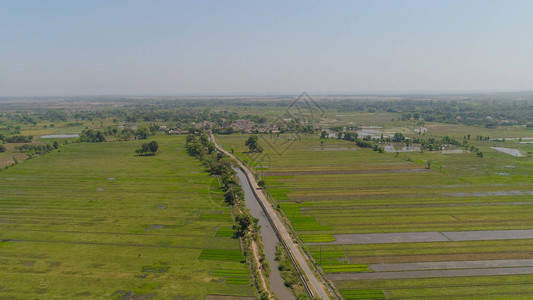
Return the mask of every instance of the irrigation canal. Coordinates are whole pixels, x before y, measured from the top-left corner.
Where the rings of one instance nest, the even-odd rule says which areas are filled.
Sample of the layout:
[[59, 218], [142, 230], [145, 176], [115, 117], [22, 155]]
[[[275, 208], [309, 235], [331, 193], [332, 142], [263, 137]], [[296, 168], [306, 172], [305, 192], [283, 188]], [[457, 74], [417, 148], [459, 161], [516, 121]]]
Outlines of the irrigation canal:
[[243, 171], [238, 168], [235, 168], [239, 180], [245, 194], [245, 202], [246, 206], [250, 211], [251, 215], [259, 220], [259, 224], [261, 227], [261, 234], [264, 251], [270, 267], [269, 282], [270, 280], [270, 288], [280, 300], [291, 300], [295, 298], [291, 290], [284, 285], [284, 281], [281, 277], [280, 271], [278, 269], [278, 263], [275, 258], [276, 245], [280, 242], [269, 221], [265, 213], [251, 189], [251, 185]]

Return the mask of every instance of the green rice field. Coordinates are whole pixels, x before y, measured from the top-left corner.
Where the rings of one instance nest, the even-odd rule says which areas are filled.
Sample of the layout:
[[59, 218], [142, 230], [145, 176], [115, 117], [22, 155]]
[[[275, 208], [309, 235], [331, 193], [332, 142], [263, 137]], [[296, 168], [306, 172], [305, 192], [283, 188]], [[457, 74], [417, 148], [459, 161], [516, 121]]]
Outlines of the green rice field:
[[0, 299], [97, 299], [106, 298], [129, 299], [202, 299], [208, 295], [254, 296], [255, 292], [249, 283], [249, 275], [238, 240], [233, 237], [233, 222], [229, 208], [223, 204], [223, 196], [209, 175], [203, 171], [199, 161], [187, 155], [184, 149], [185, 137], [156, 135], [149, 139], [159, 142], [159, 153], [155, 156], [135, 156], [135, 149], [139, 148], [142, 141], [95, 143], [74, 143], [61, 146], [59, 150], [27, 160], [0, 172]]
[[[391, 279], [368, 279], [360, 280], [342, 279], [342, 274], [367, 273], [374, 272], [370, 266], [376, 264], [507, 260], [511, 259], [524, 260], [533, 259], [533, 239], [497, 239], [372, 243], [337, 243], [339, 234], [362, 234], [513, 230], [533, 230], [533, 145], [518, 142], [518, 137], [533, 136], [533, 131], [523, 128], [499, 128], [492, 129], [434, 123], [429, 123], [424, 137], [441, 137], [446, 135], [462, 140], [465, 134], [507, 138], [506, 141], [468, 141], [483, 152], [483, 159], [468, 151], [461, 153], [445, 153], [438, 151], [382, 153], [358, 147], [352, 142], [332, 138], [321, 140], [318, 135], [302, 134], [281, 154], [277, 145], [289, 142], [289, 135], [263, 137], [259, 139], [271, 164], [245, 153], [244, 141], [249, 135], [218, 135], [217, 140], [227, 149], [232, 148], [240, 159], [255, 167], [265, 182], [273, 204], [280, 207], [287, 220], [326, 274], [335, 274], [335, 284], [346, 299], [387, 298], [393, 299], [432, 298], [495, 298], [533, 298], [533, 273], [498, 275], [473, 275], [457, 277], [426, 277]], [[410, 132], [407, 128], [400, 128], [384, 118], [368, 125], [380, 125], [385, 131]], [[517, 157], [493, 150], [494, 146], [518, 149], [527, 155]], [[351, 117], [345, 117], [344, 121], [360, 121], [355, 114]], [[427, 161], [432, 163], [427, 170]]]

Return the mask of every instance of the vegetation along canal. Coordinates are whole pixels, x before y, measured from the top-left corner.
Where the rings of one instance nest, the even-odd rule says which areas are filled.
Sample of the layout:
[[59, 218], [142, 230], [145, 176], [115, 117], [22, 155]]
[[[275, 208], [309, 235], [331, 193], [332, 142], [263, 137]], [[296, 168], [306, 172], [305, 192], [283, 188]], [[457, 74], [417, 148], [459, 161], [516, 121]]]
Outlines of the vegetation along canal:
[[279, 240], [257, 199], [253, 193], [249, 182], [245, 174], [239, 168], [235, 168], [239, 180], [245, 193], [245, 203], [247, 208], [250, 209], [251, 215], [259, 220], [258, 224], [261, 226], [261, 235], [265, 254], [270, 266], [271, 271], [270, 272], [269, 278], [271, 289], [279, 299], [295, 299], [295, 298], [291, 290], [284, 285], [284, 281], [278, 269], [278, 263], [275, 259], [276, 246], [279, 242]]

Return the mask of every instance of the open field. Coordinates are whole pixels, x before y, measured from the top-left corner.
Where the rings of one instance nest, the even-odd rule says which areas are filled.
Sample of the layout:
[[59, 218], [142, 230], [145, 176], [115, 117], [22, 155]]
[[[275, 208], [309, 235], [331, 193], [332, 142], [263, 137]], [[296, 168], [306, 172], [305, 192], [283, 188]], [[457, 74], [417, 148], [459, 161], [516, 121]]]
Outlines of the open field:
[[[289, 222], [324, 270], [330, 276], [347, 299], [365, 298], [367, 291], [372, 297], [409, 298], [472, 298], [533, 297], [533, 272], [530, 266], [532, 240], [529, 234], [533, 228], [533, 172], [532, 145], [519, 142], [518, 138], [532, 137], [533, 131], [522, 128], [499, 128], [492, 129], [435, 123], [425, 124], [429, 131], [424, 136], [450, 136], [462, 140], [465, 134], [506, 138], [506, 141], [469, 141], [483, 152], [483, 159], [470, 152], [456, 153], [430, 152], [382, 153], [357, 147], [351, 142], [335, 139], [325, 139], [323, 146], [317, 135], [300, 134], [297, 140], [288, 140], [288, 135], [270, 138], [259, 137], [265, 150], [261, 156], [247, 154], [244, 142], [248, 135], [218, 135], [217, 140], [227, 149], [233, 149], [237, 156], [255, 166], [262, 177], [274, 202], [279, 205]], [[443, 268], [436, 270], [394, 270], [399, 276], [379, 277], [377, 271], [362, 266], [399, 263], [440, 263]], [[487, 264], [474, 268], [452, 271], [455, 264], [465, 261], [494, 261], [515, 261], [509, 268]], [[409, 122], [392, 123], [389, 118], [378, 119], [369, 125], [381, 126], [386, 130], [399, 132], [402, 126], [407, 127]], [[370, 239], [363, 243], [350, 238], [391, 233], [391, 239], [379, 241]], [[525, 157], [517, 157], [490, 149], [494, 146], [519, 149]], [[410, 279], [407, 272], [422, 272], [424, 278]], [[413, 237], [404, 241], [395, 238], [394, 234]], [[431, 169], [427, 169], [427, 160], [432, 162]], [[343, 116], [345, 123], [352, 116]], [[289, 144], [281, 154], [281, 147]], [[383, 290], [385, 294], [374, 293]]]
[[[259, 143], [266, 150], [260, 154], [249, 154], [243, 143], [249, 134], [216, 135], [218, 143], [255, 168], [266, 184], [271, 200], [304, 244], [314, 263], [334, 282], [346, 299], [419, 298], [484, 298], [533, 297], [532, 245], [533, 215], [533, 123], [526, 103], [458, 102], [406, 101], [393, 97], [392, 102], [322, 102], [324, 110], [312, 126], [305, 119], [305, 111], [288, 110], [294, 98], [282, 96], [281, 101], [243, 99], [212, 102], [157, 100], [151, 103], [138, 99], [111, 101], [91, 100], [20, 103], [16, 101], [4, 106], [0, 116], [0, 133], [5, 151], [0, 154], [0, 298], [126, 298], [243, 299], [254, 295], [228, 207], [224, 206], [217, 180], [203, 173], [198, 161], [184, 155], [184, 137], [161, 135], [169, 129], [194, 131], [212, 129], [215, 134], [264, 129], [263, 125], [280, 122], [266, 129], [286, 134], [259, 134]], [[54, 134], [79, 134], [88, 129], [105, 132], [107, 143], [75, 143], [75, 139], [45, 139], [40, 136]], [[160, 153], [152, 157], [134, 156], [142, 141], [117, 142], [141, 137], [142, 129], [147, 129], [160, 144]], [[59, 149], [43, 156], [14, 147], [25, 145], [6, 140], [16, 134], [35, 137], [27, 147], [59, 142]], [[335, 137], [340, 132], [374, 137], [375, 151]], [[437, 151], [420, 151], [421, 141], [436, 147], [447, 144]], [[412, 143], [389, 141], [398, 132], [411, 139]], [[330, 139], [319, 139], [322, 128]], [[454, 145], [444, 142], [444, 137], [451, 137]]]
[[95, 143], [75, 143], [61, 146], [60, 150], [25, 161], [0, 173], [0, 298], [28, 299], [33, 298], [121, 298], [128, 299], [132, 297], [157, 298], [202, 299], [207, 295], [254, 296], [254, 291], [248, 282], [248, 268], [243, 259], [238, 240], [233, 238], [231, 227], [233, 223], [229, 208], [223, 204], [223, 196], [198, 161], [187, 155], [184, 149], [185, 136], [155, 136], [149, 139], [159, 142], [159, 153], [155, 156], [134, 156], [142, 141]]

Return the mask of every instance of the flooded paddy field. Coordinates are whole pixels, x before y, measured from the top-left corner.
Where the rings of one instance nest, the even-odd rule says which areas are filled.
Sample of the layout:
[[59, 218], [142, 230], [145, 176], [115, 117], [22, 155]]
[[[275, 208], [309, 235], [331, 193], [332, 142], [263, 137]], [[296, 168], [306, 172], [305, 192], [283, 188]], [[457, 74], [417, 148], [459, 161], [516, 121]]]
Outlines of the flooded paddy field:
[[[358, 148], [354, 151], [314, 151], [319, 147], [352, 148], [355, 143], [334, 139], [324, 139], [321, 147], [319, 137], [302, 135], [283, 155], [276, 155], [275, 150], [265, 147], [265, 151], [271, 158], [271, 167], [258, 169], [266, 183], [268, 191], [300, 238], [308, 247], [317, 265], [321, 265], [328, 276], [341, 291], [381, 291], [390, 298], [421, 298], [478, 297], [489, 294], [511, 297], [518, 295], [533, 296], [533, 270], [531, 265], [533, 241], [533, 203], [530, 192], [533, 188], [533, 162], [530, 157], [516, 157], [492, 150], [493, 141], [472, 141], [484, 154], [482, 158], [476, 157], [476, 153], [459, 149], [448, 151], [420, 151], [396, 153], [378, 153], [370, 149]], [[246, 136], [234, 135], [217, 137], [224, 147], [233, 147], [240, 158], [247, 159], [243, 142]], [[463, 126], [443, 125], [426, 124], [427, 134], [439, 133], [446, 134], [463, 132]], [[392, 264], [409, 264], [401, 270], [392, 270], [401, 266]], [[528, 145], [521, 144], [521, 151], [527, 152]]]
[[509, 148], [501, 147], [490, 147], [490, 148], [503, 153], [514, 156], [519, 157], [524, 157], [525, 155], [518, 149]]
[[520, 267], [533, 267], [533, 259], [514, 259], [510, 260], [487, 260], [465, 261], [443, 262], [430, 262], [408, 263], [377, 264], [370, 264], [369, 267], [372, 271], [381, 272], [399, 271], [422, 270], [431, 270], [454, 269], [468, 269], [491, 268]]
[[349, 273], [328, 275], [328, 278], [335, 281], [342, 280], [359, 280], [382, 279], [392, 279], [415, 278], [428, 278], [451, 277], [464, 277], [483, 276], [506, 275], [529, 274], [533, 274], [533, 267], [500, 267], [498, 268], [483, 268], [455, 269], [433, 270], [411, 271], [391, 271], [383, 272], [361, 273]]
[[197, 160], [187, 155], [183, 149], [185, 136], [153, 136], [159, 145], [160, 153], [150, 157], [135, 156], [135, 149], [141, 145], [141, 141], [102, 143], [75, 143], [61, 146], [61, 151], [28, 160], [0, 173], [0, 298], [127, 298], [146, 299], [155, 298], [202, 299], [207, 295], [223, 295], [228, 299], [247, 299], [255, 294], [249, 283], [247, 263], [241, 263], [242, 255], [238, 239], [233, 238], [233, 221], [228, 207], [224, 205], [221, 191]]
[[40, 137], [43, 139], [55, 139], [53, 138], [60, 139], [73, 138], [77, 138], [80, 136], [77, 134], [53, 134], [51, 135], [44, 135]]
[[307, 243], [310, 245], [331, 245], [335, 244], [339, 245], [348, 244], [367, 244], [392, 243], [434, 242], [463, 241], [486, 240], [499, 240], [522, 239], [533, 239], [533, 230], [496, 230], [494, 231], [466, 231], [444, 232], [417, 232], [395, 233], [356, 234], [337, 234], [333, 235], [334, 241], [327, 243]]

